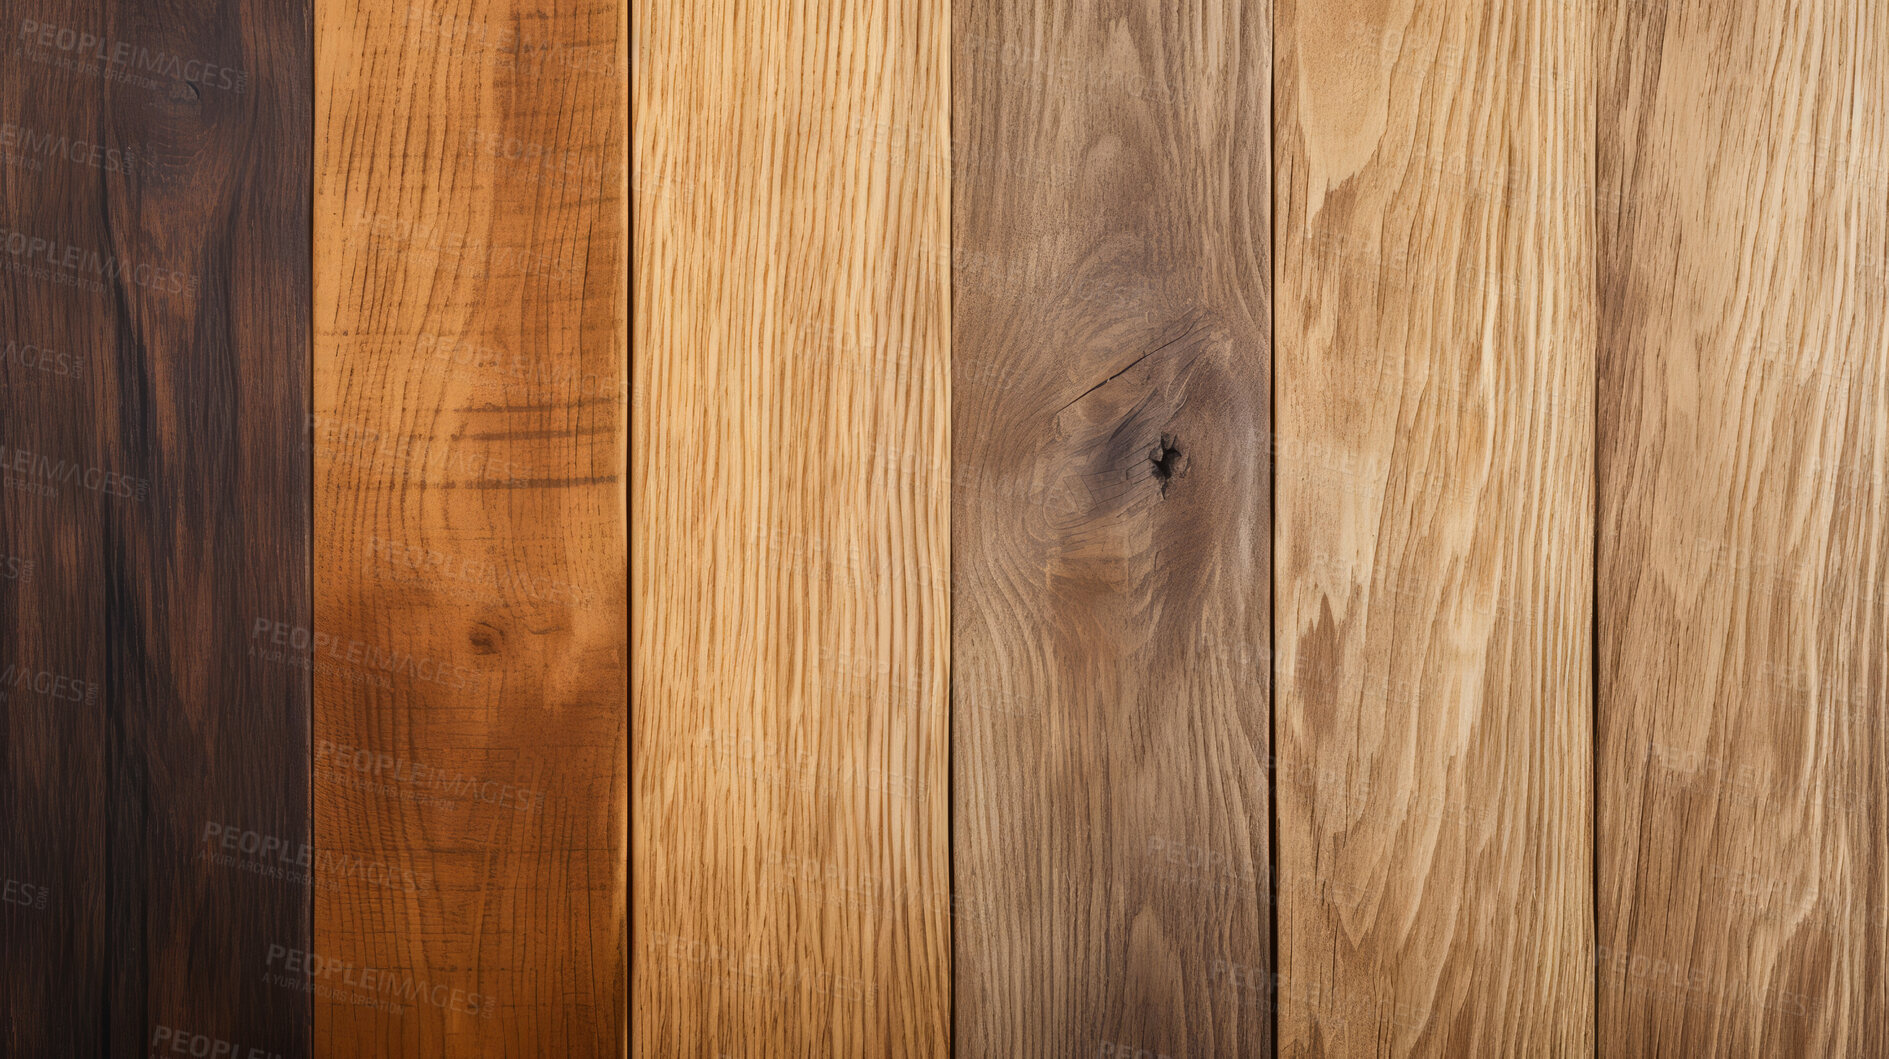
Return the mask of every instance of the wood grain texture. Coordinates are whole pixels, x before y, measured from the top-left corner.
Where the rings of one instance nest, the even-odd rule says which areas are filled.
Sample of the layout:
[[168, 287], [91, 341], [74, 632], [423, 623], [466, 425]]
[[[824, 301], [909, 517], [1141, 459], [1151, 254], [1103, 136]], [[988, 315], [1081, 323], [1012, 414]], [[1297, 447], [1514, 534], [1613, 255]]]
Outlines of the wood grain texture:
[[131, 1056], [178, 1040], [237, 1043], [283, 1057], [309, 1054], [310, 999], [263, 978], [270, 949], [308, 945], [308, 885], [278, 870], [308, 845], [309, 676], [253, 650], [256, 621], [308, 624], [309, 474], [298, 438], [308, 399], [310, 23], [306, 4], [141, 3], [92, 0], [73, 4], [7, 3], [0, 26], [0, 550], [0, 1016], [0, 1055]]
[[1600, 137], [1601, 265], [1598, 863], [1601, 1048], [1636, 1055], [1889, 1055], [1889, 876], [1882, 808], [1889, 796], [1889, 601], [1889, 353], [1884, 335], [1889, 296], [1889, 12], [1863, 0], [1816, 0], [1790, 5], [1679, 2], [1602, 4]]
[[1279, 0], [1277, 25], [1277, 441], [1276, 644], [1280, 1054], [1558, 1055], [1589, 1051], [1594, 1035], [1590, 836], [1593, 256], [1588, 187], [1593, 161], [1592, 20], [1581, 5], [1481, 0], [1367, 0], [1332, 5]]
[[626, 1050], [628, 818], [626, 448], [629, 224], [627, 6], [618, 0], [573, 4], [504, 0], [475, 5], [325, 1], [317, 9], [315, 392], [310, 432], [315, 464], [317, 586], [314, 636], [297, 647], [315, 672], [316, 923], [313, 954], [285, 960], [315, 990], [317, 1050], [326, 1055], [606, 1056]]
[[936, 1056], [948, 1054], [950, 955], [946, 780], [948, 315], [947, 8], [918, 0], [638, 0], [635, 6], [635, 361], [634, 488], [634, 1053], [639, 1056]]
[[954, 201], [953, 732], [957, 1038], [960, 1055], [1259, 1056], [1271, 1052], [1268, 820], [1269, 358], [1269, 7], [1262, 3], [1020, 3], [962, 0], [954, 5]]

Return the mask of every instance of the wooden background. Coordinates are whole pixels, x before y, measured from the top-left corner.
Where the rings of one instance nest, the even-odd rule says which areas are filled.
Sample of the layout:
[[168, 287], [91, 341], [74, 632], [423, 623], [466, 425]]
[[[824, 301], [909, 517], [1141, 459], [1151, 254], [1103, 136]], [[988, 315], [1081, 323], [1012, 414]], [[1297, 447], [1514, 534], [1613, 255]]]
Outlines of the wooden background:
[[637, 1055], [1889, 1055], [1889, 823], [1889, 338], [1889, 24], [1875, 2], [1420, 0], [695, 2], [636, 11], [636, 372], [633, 1011]]
[[1889, 16], [1876, 0], [716, 0], [232, 3], [8, 0], [0, 48], [0, 1055], [805, 1056], [1889, 1055]]

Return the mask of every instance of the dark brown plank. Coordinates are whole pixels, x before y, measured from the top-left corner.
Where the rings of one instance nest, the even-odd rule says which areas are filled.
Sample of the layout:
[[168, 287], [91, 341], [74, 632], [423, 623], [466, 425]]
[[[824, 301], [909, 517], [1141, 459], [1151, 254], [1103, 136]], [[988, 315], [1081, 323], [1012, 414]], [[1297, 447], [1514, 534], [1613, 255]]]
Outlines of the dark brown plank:
[[1269, 1055], [1268, 765], [1270, 5], [1221, 0], [1194, 5], [965, 1], [954, 5], [953, 720], [956, 1042], [960, 1055]]
[[9, 893], [33, 898], [0, 906], [0, 1052], [9, 1055], [139, 1055], [178, 1039], [290, 1057], [309, 1052], [310, 998], [270, 979], [273, 954], [308, 946], [308, 671], [271, 655], [275, 631], [309, 628], [307, 452], [302, 442], [308, 398], [310, 31], [308, 6], [91, 0], [74, 4], [8, 4], [0, 78], [0, 422], [0, 567], [20, 575], [0, 578], [0, 872]]

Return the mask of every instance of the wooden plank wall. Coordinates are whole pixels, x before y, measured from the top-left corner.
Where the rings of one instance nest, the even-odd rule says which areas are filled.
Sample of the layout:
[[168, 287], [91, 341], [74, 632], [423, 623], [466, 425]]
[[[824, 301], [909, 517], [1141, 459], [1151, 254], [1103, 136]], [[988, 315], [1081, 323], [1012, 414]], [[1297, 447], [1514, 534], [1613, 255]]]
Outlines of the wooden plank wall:
[[1279, 0], [1276, 27], [1276, 566], [1279, 1026], [1280, 1054], [1572, 1054], [1593, 1042], [1590, 793], [1594, 249], [1586, 188], [1593, 166], [1592, 21], [1582, 6], [1506, 0], [1408, 0], [1353, 6]]
[[317, 8], [314, 405], [316, 612], [314, 766], [317, 897], [313, 952], [286, 957], [315, 993], [318, 1050], [327, 1055], [620, 1056], [627, 1045], [626, 400], [628, 313], [628, 10], [620, 0], [578, 5], [506, 0], [477, 7], [326, 0]]
[[1601, 272], [1600, 457], [1599, 967], [1601, 1047], [1604, 1054], [1875, 1055], [1889, 1054], [1889, 873], [1882, 812], [1889, 798], [1885, 687], [1889, 674], [1889, 319], [1889, 12], [1869, 1], [1621, 3], [1603, 4], [1598, 217]]
[[283, 1057], [309, 1054], [310, 998], [266, 977], [271, 951], [308, 946], [310, 887], [294, 863], [308, 843], [309, 674], [266, 649], [268, 631], [310, 627], [308, 467], [299, 437], [307, 406], [311, 35], [308, 5], [143, 4], [106, 0], [56, 4], [19, 0], [6, 6], [0, 68], [0, 650], [0, 1055], [132, 1055], [174, 1040], [240, 1042]]
[[582, 4], [228, 6], [14, 0], [0, 29], [0, 1054], [815, 1055], [1889, 1054], [1889, 874], [1881, 813], [1889, 788], [1889, 15], [1865, 0], [1353, 3], [635, 0]]
[[950, 998], [947, 737], [948, 148], [947, 7], [919, 0], [639, 0], [636, 5], [634, 575], [639, 591], [634, 619], [634, 1051], [641, 1056], [930, 1056], [948, 1051]]
[[953, 598], [953, 738], [957, 1041], [960, 1055], [1265, 1055], [1271, 1053], [1268, 758], [1269, 394], [1269, 11], [1266, 3], [1018, 3], [960, 0], [954, 6]]

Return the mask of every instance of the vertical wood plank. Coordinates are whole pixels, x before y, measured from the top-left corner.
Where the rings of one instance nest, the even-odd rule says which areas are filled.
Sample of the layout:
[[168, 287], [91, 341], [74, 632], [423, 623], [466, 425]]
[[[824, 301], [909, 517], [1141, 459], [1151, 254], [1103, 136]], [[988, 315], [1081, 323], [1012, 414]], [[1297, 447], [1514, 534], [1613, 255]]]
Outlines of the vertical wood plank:
[[1889, 595], [1889, 354], [1884, 333], [1889, 309], [1889, 13], [1865, 0], [1814, 0], [1793, 4], [1672, 2], [1603, 4], [1600, 128], [1601, 226], [1598, 879], [1601, 1048], [1611, 1054], [1881, 1055], [1889, 1050], [1883, 1012], [1889, 1005], [1889, 880], [1882, 807], [1889, 798]]
[[1593, 297], [1591, 19], [1582, 5], [1514, 0], [1368, 0], [1330, 5], [1279, 0], [1277, 85], [1277, 759], [1280, 1054], [1579, 1054], [1593, 1043], [1590, 835]]
[[310, 998], [265, 978], [270, 951], [308, 946], [310, 888], [292, 867], [308, 847], [309, 675], [258, 650], [255, 628], [309, 626], [309, 473], [299, 439], [308, 399], [311, 15], [306, 4], [139, 3], [104, 0], [6, 3], [0, 57], [0, 812], [0, 1055], [135, 1055], [180, 1041], [249, 1046], [283, 1057], [309, 1054]]
[[949, 1049], [950, 944], [946, 785], [948, 277], [940, 262], [948, 241], [948, 5], [923, 0], [638, 0], [636, 5], [634, 567], [634, 1052], [640, 1056], [945, 1056]]
[[1267, 3], [1029, 3], [959, 0], [954, 16], [953, 681], [957, 1033], [961, 1055], [1261, 1056], [1271, 1051], [1267, 752], [1268, 748], [1270, 13]]
[[279, 968], [315, 990], [317, 1048], [324, 1055], [608, 1056], [626, 1050], [628, 804], [626, 454], [629, 223], [627, 3], [496, 0], [476, 4], [327, 0], [318, 5], [314, 448], [317, 586], [314, 637], [294, 648], [315, 673], [316, 924], [313, 952], [287, 954]]

